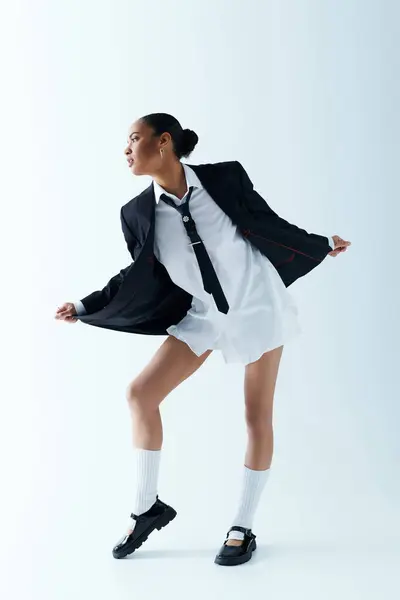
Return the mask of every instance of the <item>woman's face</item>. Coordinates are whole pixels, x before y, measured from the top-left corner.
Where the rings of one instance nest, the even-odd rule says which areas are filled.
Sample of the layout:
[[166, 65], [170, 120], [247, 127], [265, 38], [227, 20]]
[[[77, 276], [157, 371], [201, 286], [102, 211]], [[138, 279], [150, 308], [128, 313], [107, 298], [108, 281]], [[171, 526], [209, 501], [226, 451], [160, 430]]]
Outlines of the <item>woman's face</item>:
[[165, 141], [164, 136], [158, 137], [154, 135], [154, 131], [144, 122], [138, 120], [132, 124], [128, 131], [127, 146], [124, 151], [128, 162], [128, 166], [132, 173], [136, 175], [151, 175], [160, 169], [162, 159], [160, 153], [160, 148], [165, 148]]

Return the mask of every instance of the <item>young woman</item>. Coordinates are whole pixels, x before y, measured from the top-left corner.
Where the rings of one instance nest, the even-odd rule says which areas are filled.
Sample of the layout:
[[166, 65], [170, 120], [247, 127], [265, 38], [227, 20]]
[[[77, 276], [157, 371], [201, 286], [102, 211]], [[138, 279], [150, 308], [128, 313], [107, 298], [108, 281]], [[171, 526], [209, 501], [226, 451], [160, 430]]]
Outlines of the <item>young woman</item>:
[[[250, 560], [256, 547], [255, 535], [252, 530], [255, 513], [270, 472], [273, 450], [273, 400], [278, 371], [284, 344], [300, 332], [295, 303], [286, 288], [292, 281], [310, 271], [328, 255], [337, 256], [351, 244], [336, 235], [331, 238], [309, 233], [281, 219], [255, 191], [242, 165], [236, 161], [204, 165], [187, 165], [180, 158], [189, 156], [199, 140], [196, 132], [183, 128], [173, 116], [163, 113], [145, 115], [133, 123], [129, 130], [125, 154], [132, 174], [152, 176], [152, 185], [121, 209], [121, 220], [125, 238], [134, 263], [112, 278], [105, 288], [74, 303], [68, 302], [58, 308], [55, 318], [73, 323], [80, 319], [90, 324], [122, 330], [168, 335], [149, 363], [128, 386], [127, 399], [131, 410], [138, 479], [135, 502], [127, 531], [113, 549], [113, 557], [121, 558], [135, 551], [156, 528], [161, 529], [176, 516], [176, 511], [158, 498], [157, 486], [163, 436], [159, 406], [169, 393], [196, 371], [216, 348], [222, 352], [225, 362], [236, 362], [245, 365], [244, 383], [245, 410], [248, 438], [242, 473], [242, 487], [237, 509], [224, 542], [215, 558], [217, 565], [236, 565]], [[129, 298], [139, 296], [143, 287], [143, 295], [136, 306]], [[164, 304], [169, 293], [174, 301]]]

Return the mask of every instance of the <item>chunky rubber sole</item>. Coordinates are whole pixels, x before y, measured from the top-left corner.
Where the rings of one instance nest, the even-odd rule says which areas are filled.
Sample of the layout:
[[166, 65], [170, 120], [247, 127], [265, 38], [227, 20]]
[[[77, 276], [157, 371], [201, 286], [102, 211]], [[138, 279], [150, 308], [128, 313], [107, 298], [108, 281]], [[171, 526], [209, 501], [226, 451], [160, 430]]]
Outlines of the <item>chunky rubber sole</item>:
[[131, 554], [136, 550], [141, 547], [143, 543], [147, 540], [149, 536], [155, 529], [160, 530], [172, 521], [176, 516], [177, 512], [171, 507], [162, 514], [158, 519], [154, 521], [152, 527], [145, 532], [129, 545], [128, 544], [122, 549], [115, 552], [113, 550], [113, 556], [118, 559], [123, 558]]
[[252, 554], [257, 547], [254, 541], [254, 545], [250, 552], [241, 556], [233, 557], [228, 557], [216, 556], [214, 562], [214, 563], [225, 566], [234, 566], [248, 562], [252, 558]]

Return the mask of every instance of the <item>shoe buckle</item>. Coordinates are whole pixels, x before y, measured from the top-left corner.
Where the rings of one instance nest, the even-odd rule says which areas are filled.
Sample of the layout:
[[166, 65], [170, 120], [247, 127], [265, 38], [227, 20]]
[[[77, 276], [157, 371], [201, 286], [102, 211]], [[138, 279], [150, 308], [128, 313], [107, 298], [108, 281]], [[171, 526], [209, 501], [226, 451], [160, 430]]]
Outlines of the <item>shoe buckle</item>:
[[246, 528], [244, 532], [247, 537], [251, 539], [253, 534], [252, 533], [252, 532], [250, 528]]

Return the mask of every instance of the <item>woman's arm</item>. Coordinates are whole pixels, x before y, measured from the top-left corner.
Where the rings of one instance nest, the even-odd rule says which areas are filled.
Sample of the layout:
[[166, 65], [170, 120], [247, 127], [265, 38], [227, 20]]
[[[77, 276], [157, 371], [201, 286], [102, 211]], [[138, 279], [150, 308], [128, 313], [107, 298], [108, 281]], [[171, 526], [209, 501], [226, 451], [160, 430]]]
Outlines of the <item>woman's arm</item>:
[[255, 226], [254, 230], [260, 230], [264, 236], [272, 242], [285, 246], [301, 253], [309, 255], [320, 260], [324, 259], [327, 254], [335, 247], [330, 245], [334, 240], [328, 240], [327, 236], [307, 232], [306, 230], [288, 222], [273, 211], [266, 201], [256, 190], [246, 171], [240, 162], [236, 161], [237, 163], [240, 181], [246, 205], [249, 211], [255, 217]]

